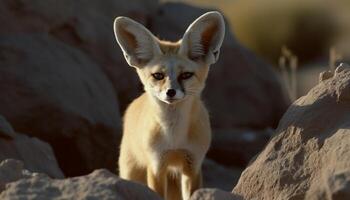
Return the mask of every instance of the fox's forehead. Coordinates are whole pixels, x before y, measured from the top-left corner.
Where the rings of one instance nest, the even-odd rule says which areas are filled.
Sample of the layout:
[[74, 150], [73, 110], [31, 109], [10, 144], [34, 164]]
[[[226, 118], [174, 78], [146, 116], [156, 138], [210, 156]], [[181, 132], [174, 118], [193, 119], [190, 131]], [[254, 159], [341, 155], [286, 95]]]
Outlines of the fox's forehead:
[[182, 55], [180, 55], [179, 51], [181, 44], [181, 40], [176, 42], [165, 41], [163, 40], [158, 40], [160, 49], [162, 53], [155, 58], [147, 67], [147, 71], [152, 72], [150, 73], [161, 72], [168, 74], [177, 74], [183, 72], [193, 72], [197, 70], [198, 68], [198, 63], [195, 62], [191, 60], [186, 56]]
[[163, 54], [167, 55], [176, 54], [178, 53], [181, 45], [181, 40], [180, 40], [176, 42], [172, 42], [164, 40], [158, 40], [159, 47]]
[[156, 72], [161, 71], [167, 73], [177, 73], [187, 71], [193, 72], [197, 70], [198, 68], [198, 64], [189, 60], [190, 59], [182, 58], [181, 56], [175, 55], [168, 55], [158, 59], [158, 62], [154, 63], [153, 67], [152, 65], [151, 68], [151, 72]]

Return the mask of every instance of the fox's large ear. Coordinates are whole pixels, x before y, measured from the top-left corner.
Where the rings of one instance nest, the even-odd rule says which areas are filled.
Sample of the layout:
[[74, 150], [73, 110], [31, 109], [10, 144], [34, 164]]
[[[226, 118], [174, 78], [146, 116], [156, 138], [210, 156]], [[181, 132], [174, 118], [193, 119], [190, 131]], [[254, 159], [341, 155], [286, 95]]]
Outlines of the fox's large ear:
[[148, 63], [156, 54], [160, 54], [161, 52], [157, 38], [148, 30], [144, 26], [137, 22], [129, 18], [125, 17], [117, 17], [114, 22], [114, 31], [116, 39], [122, 50], [125, 58], [129, 65], [135, 67], [142, 67]]
[[212, 11], [204, 14], [194, 21], [188, 28], [183, 36], [180, 49], [180, 53], [188, 56], [192, 60], [196, 61], [201, 60], [205, 62], [210, 65], [214, 63], [218, 60], [220, 48], [222, 44], [224, 38], [225, 30], [225, 24], [222, 15], [216, 11]]

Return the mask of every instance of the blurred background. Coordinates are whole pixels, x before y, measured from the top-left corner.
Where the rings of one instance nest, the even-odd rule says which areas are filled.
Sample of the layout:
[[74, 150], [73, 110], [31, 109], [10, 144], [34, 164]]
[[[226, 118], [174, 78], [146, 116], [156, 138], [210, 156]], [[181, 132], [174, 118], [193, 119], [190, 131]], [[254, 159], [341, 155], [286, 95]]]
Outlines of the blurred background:
[[280, 70], [281, 70], [280, 58], [283, 54], [283, 47], [287, 48], [291, 53], [297, 57], [298, 77], [298, 82], [296, 90], [296, 96], [304, 95], [318, 80], [318, 75], [320, 71], [327, 69], [329, 65], [337, 64], [340, 60], [344, 60], [349, 51], [349, 24], [350, 0], [284, 0], [220, 0], [216, 1], [204, 0], [181, 0], [184, 2], [194, 5], [214, 7], [220, 9], [225, 15], [237, 40], [243, 45]]
[[263, 149], [287, 108], [294, 100], [308, 92], [318, 81], [319, 73], [326, 70], [334, 70], [334, 66], [340, 61], [349, 61], [350, 49], [350, 0], [184, 0], [180, 1], [154, 0], [105, 0], [101, 1], [65, 0], [0, 0], [0, 160], [7, 158], [16, 158], [24, 161], [25, 166], [28, 170], [44, 172], [53, 177], [74, 176], [86, 174], [97, 168], [106, 168], [117, 174], [117, 161], [122, 128], [122, 116], [128, 104], [142, 92], [142, 86], [134, 70], [127, 65], [120, 49], [115, 40], [112, 26], [114, 18], [121, 15], [130, 17], [142, 23], [161, 39], [175, 41], [181, 38], [188, 25], [201, 14], [211, 10], [219, 10], [225, 15], [227, 29], [219, 60], [211, 69], [203, 96], [204, 101], [209, 109], [213, 131], [213, 141], [203, 168], [205, 186], [230, 190], [239, 178], [241, 172], [259, 151]]

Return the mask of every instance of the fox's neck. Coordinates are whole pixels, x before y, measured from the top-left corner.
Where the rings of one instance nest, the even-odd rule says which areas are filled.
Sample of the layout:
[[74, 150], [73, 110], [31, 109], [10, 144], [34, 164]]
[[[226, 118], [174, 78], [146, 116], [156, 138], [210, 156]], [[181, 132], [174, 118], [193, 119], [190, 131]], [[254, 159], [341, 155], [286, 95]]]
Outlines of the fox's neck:
[[196, 106], [196, 102], [200, 100], [200, 96], [191, 96], [191, 97], [184, 100], [173, 105], [174, 104], [168, 104], [152, 97], [152, 103], [154, 107], [155, 105], [154, 113], [155, 117], [160, 125], [166, 130], [171, 129], [188, 129], [188, 127], [190, 123], [190, 121], [196, 113], [193, 113], [194, 109], [194, 106]]

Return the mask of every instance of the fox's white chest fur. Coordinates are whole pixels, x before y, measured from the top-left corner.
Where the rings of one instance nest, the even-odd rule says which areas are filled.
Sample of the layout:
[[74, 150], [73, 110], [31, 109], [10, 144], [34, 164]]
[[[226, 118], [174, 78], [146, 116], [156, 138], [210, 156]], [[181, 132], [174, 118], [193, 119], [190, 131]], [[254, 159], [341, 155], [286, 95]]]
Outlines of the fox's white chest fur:
[[188, 140], [188, 134], [190, 122], [191, 101], [187, 102], [183, 102], [179, 105], [172, 107], [169, 106], [163, 107], [160, 104], [159, 111], [156, 117], [158, 122], [160, 126], [160, 132], [159, 137], [156, 143], [152, 147], [153, 150], [152, 155], [152, 163], [154, 171], [158, 171], [162, 161], [162, 157], [167, 153], [173, 151], [187, 151], [194, 154], [196, 153], [191, 149], [191, 145]]
[[[160, 126], [160, 132], [157, 140], [151, 148], [152, 150], [151, 155], [151, 164], [154, 172], [157, 172], [162, 165], [163, 160], [166, 156], [165, 155], [170, 152], [177, 152], [179, 151], [188, 153], [193, 158], [192, 163], [194, 168], [199, 168], [205, 153], [201, 147], [196, 144], [193, 144], [189, 139], [189, 133], [191, 121], [193, 116], [191, 114], [192, 110], [193, 102], [192, 100], [187, 100], [173, 107], [167, 106], [163, 108], [160, 104], [159, 111], [156, 117], [158, 122]], [[169, 166], [168, 170], [177, 171], [178, 169], [174, 166]]]
[[188, 135], [190, 115], [190, 109], [191, 111], [190, 103], [186, 102], [184, 104], [178, 107], [169, 107], [162, 111], [160, 124], [162, 131], [162, 139], [159, 143], [159, 148], [163, 150], [170, 150], [185, 149], [188, 145]]

